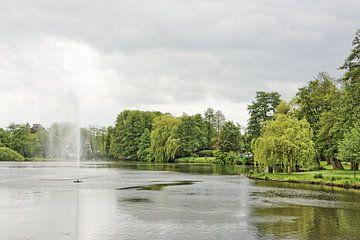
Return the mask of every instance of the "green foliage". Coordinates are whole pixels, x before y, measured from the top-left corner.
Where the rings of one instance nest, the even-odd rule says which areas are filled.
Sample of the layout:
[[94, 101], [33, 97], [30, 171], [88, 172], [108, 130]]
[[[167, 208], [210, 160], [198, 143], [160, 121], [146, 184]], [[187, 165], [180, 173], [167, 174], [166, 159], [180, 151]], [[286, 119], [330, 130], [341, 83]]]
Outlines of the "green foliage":
[[308, 167], [314, 165], [314, 145], [311, 139], [312, 137], [312, 130], [306, 120], [298, 120], [291, 116], [279, 114], [274, 120], [269, 121], [264, 125], [261, 136], [255, 141], [253, 146], [254, 156], [254, 161], [259, 164], [259, 166], [263, 171], [266, 167], [278, 165], [287, 166], [289, 172], [296, 166], [303, 166]]
[[184, 157], [193, 155], [197, 151], [205, 147], [206, 147], [207, 141], [206, 134], [203, 130], [205, 125], [204, 121], [201, 116], [198, 114], [193, 116], [185, 116], [181, 117], [181, 121], [176, 133], [177, 138], [180, 140], [180, 143], [178, 151], [179, 156]]
[[314, 80], [309, 82], [308, 86], [299, 89], [299, 90], [294, 101], [298, 107], [296, 114], [299, 119], [305, 118], [309, 123], [314, 133], [313, 138], [315, 145], [316, 152], [318, 162], [323, 159], [330, 159], [329, 153], [335, 151], [334, 147], [335, 145], [331, 142], [330, 135], [334, 135], [329, 130], [334, 126], [334, 122], [330, 119], [332, 112], [338, 114], [338, 112], [334, 111], [339, 105], [338, 100], [341, 94], [334, 83], [334, 79], [324, 72], [320, 72], [318, 76]]
[[161, 114], [158, 112], [147, 112], [135, 110], [126, 110], [118, 115], [111, 139], [110, 151], [113, 156], [119, 159], [137, 160], [137, 153], [139, 149], [140, 139], [145, 130], [146, 129], [150, 130], [152, 127], [152, 122], [155, 117]]
[[220, 151], [225, 152], [239, 152], [240, 148], [240, 142], [241, 138], [240, 127], [236, 125], [232, 122], [228, 121], [223, 125], [220, 137]]
[[44, 129], [44, 128], [40, 128], [34, 133], [33, 133], [32, 152], [31, 157], [38, 157], [43, 158], [47, 157], [48, 153], [49, 137], [47, 130]]
[[26, 157], [31, 157], [32, 155], [32, 143], [34, 140], [34, 136], [31, 132], [31, 129], [29, 124], [10, 124], [7, 130], [9, 134], [9, 141], [5, 146], [14, 150], [22, 155]]
[[248, 109], [250, 117], [248, 121], [248, 125], [247, 129], [251, 139], [255, 139], [260, 136], [262, 126], [264, 122], [270, 120], [275, 112], [276, 108], [280, 102], [280, 94], [276, 92], [269, 92], [271, 93], [263, 92], [256, 92], [256, 96], [255, 100], [252, 104], [248, 105]]
[[150, 131], [147, 129], [145, 129], [140, 139], [139, 150], [138, 149], [137, 156], [138, 160], [143, 161], [151, 161], [152, 159], [151, 142]]
[[0, 147], [0, 161], [23, 161], [25, 160], [24, 156], [23, 156], [17, 152], [13, 150], [6, 147]]
[[113, 134], [113, 127], [109, 127], [106, 129], [105, 144], [105, 155], [106, 157], [113, 158], [113, 157], [110, 150], [112, 136]]
[[216, 162], [214, 157], [185, 157], [183, 158], [178, 158], [174, 161], [177, 163], [188, 163], [205, 164], [214, 163]]
[[214, 151], [212, 150], [202, 150], [197, 152], [196, 151], [196, 155], [200, 157], [214, 157]]
[[153, 157], [156, 162], [166, 162], [173, 161], [178, 150], [180, 146], [180, 141], [177, 137], [177, 132], [179, 125], [180, 127], [181, 119], [173, 117], [169, 115], [164, 115], [155, 118], [153, 122], [153, 130], [151, 133], [151, 150], [153, 154]]
[[290, 113], [291, 108], [289, 104], [285, 101], [280, 101], [280, 102], [276, 108], [275, 113], [278, 114], [283, 114], [285, 115]]
[[221, 164], [238, 164], [238, 165], [243, 163], [239, 153], [237, 152], [229, 151], [231, 152], [224, 152], [218, 151], [215, 156], [216, 158], [216, 163]]
[[316, 173], [316, 175], [315, 173], [313, 177], [316, 179], [320, 179], [324, 177], [323, 176], [321, 173]]
[[360, 125], [358, 124], [348, 132], [344, 135], [344, 139], [339, 143], [339, 149], [338, 156], [340, 160], [350, 162], [356, 163], [360, 163]]
[[341, 107], [338, 112], [339, 116], [338, 120], [336, 124], [336, 129], [339, 133], [340, 137], [351, 128], [355, 126], [355, 124], [359, 122], [360, 116], [360, 52], [360, 29], [358, 29], [356, 33], [355, 37], [353, 41], [353, 48], [350, 54], [346, 59], [341, 69], [346, 71], [341, 81], [343, 89], [344, 89], [340, 103]]

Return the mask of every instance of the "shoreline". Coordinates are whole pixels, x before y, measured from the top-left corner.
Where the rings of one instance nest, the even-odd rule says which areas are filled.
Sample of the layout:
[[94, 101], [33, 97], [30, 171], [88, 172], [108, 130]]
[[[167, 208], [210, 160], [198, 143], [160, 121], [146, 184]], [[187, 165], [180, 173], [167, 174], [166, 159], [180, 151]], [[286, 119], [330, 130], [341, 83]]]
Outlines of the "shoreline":
[[[349, 182], [345, 182], [343, 183], [338, 180], [334, 180], [332, 181], [328, 179], [321, 178], [315, 179], [317, 178], [311, 179], [297, 179], [295, 178], [303, 177], [305, 175], [295, 174], [267, 174], [261, 173], [255, 174], [257, 173], [253, 174], [248, 174], [247, 177], [251, 179], [258, 180], [268, 181], [290, 183], [298, 183], [312, 185], [322, 185], [332, 187], [337, 187], [347, 189], [354, 189], [359, 190], [360, 188], [360, 180], [359, 178], [359, 182], [353, 183]], [[352, 179], [340, 179], [346, 181], [350, 180]]]

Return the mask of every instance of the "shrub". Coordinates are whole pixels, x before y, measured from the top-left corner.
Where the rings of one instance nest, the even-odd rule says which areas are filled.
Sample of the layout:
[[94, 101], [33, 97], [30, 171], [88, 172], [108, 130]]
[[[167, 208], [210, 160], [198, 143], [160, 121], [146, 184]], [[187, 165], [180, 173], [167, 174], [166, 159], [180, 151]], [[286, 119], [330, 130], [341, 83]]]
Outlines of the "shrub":
[[324, 176], [320, 173], [318, 173], [314, 175], [314, 178], [317, 179], [322, 179], [323, 177]]
[[240, 161], [240, 157], [239, 153], [234, 152], [230, 151], [232, 152], [216, 152], [215, 155], [216, 159], [216, 163], [223, 164], [239, 164], [241, 160]]
[[24, 161], [25, 159], [22, 155], [15, 151], [11, 149], [4, 147], [0, 147], [0, 161]]

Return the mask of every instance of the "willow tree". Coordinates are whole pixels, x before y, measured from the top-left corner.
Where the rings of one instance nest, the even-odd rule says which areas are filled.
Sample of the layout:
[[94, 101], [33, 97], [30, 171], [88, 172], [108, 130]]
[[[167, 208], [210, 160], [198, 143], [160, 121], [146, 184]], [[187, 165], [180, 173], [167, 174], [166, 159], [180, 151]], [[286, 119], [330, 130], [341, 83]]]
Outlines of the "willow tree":
[[267, 167], [272, 167], [278, 165], [280, 165], [287, 168], [288, 173], [291, 173], [296, 166], [309, 167], [315, 163], [314, 158], [315, 154], [314, 145], [312, 141], [312, 131], [309, 124], [305, 119], [299, 120], [294, 117], [288, 115], [278, 114], [274, 120], [267, 121], [263, 127], [261, 135], [253, 144], [254, 160], [263, 171]]
[[165, 162], [174, 161], [175, 157], [180, 145], [180, 141], [177, 137], [177, 130], [180, 124], [181, 120], [178, 118], [173, 117], [169, 115], [164, 115], [155, 118], [153, 122], [153, 129], [151, 133], [151, 150], [153, 157], [156, 162]]

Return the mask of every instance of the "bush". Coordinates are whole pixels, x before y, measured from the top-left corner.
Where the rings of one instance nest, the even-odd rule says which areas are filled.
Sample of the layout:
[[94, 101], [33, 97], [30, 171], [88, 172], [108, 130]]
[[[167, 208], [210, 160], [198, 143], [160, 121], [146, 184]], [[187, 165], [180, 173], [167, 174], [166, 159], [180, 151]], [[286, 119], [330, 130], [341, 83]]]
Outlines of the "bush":
[[202, 151], [198, 151], [196, 154], [197, 156], [202, 157], [214, 157], [214, 151], [212, 150], [200, 150]]
[[0, 161], [24, 161], [25, 159], [22, 155], [15, 151], [11, 149], [4, 147], [0, 147]]
[[223, 164], [237, 164], [241, 163], [241, 159], [239, 153], [233, 152], [220, 152], [220, 151], [215, 153], [216, 161], [216, 163]]
[[320, 173], [318, 173], [314, 175], [314, 178], [317, 179], [322, 179], [323, 177], [324, 176]]

